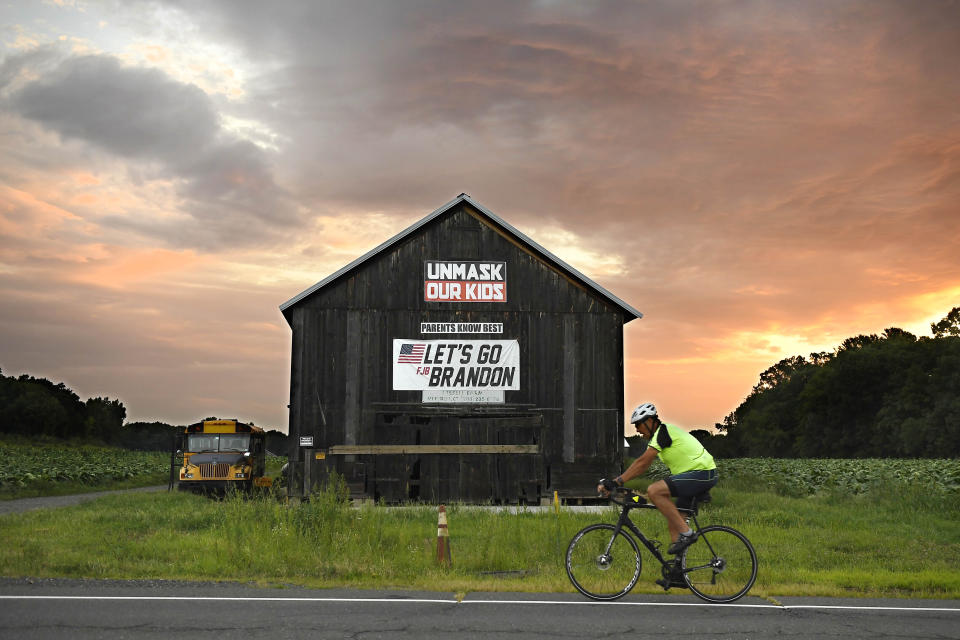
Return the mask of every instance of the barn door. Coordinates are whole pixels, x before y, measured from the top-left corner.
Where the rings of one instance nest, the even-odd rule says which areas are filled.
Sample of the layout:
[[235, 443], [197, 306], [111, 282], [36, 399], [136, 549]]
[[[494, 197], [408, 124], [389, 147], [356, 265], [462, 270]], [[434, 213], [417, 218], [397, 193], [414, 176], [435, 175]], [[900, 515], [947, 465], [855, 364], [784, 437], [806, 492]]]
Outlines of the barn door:
[[373, 496], [389, 502], [419, 500], [430, 503], [461, 501], [469, 503], [538, 503], [543, 484], [543, 457], [541, 453], [543, 423], [541, 415], [495, 416], [419, 415], [384, 415], [376, 420], [375, 444], [356, 447], [334, 447], [335, 452], [365, 454], [373, 457], [373, 477], [368, 477], [368, 490], [372, 482]]
[[463, 445], [478, 445], [490, 447], [491, 453], [466, 453], [461, 455], [458, 476], [458, 488], [463, 500], [471, 502], [483, 502], [490, 501], [501, 504], [515, 504], [519, 502], [530, 504], [539, 503], [543, 480], [543, 457], [540, 450], [543, 424], [542, 417], [538, 414], [506, 417], [463, 417], [458, 421], [460, 441]]

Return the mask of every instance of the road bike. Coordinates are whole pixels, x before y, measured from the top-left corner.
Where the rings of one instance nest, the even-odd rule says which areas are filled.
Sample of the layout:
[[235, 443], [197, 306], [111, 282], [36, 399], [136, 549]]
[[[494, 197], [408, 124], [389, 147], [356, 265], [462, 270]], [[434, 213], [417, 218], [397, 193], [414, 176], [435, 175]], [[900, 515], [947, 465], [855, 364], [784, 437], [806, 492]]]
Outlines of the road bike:
[[733, 528], [721, 525], [700, 526], [697, 517], [700, 504], [709, 501], [709, 492], [694, 497], [687, 508], [678, 508], [696, 533], [696, 539], [671, 560], [666, 560], [660, 551], [660, 542], [648, 539], [629, 517], [632, 509], [657, 509], [643, 497], [625, 488], [616, 488], [609, 499], [622, 507], [617, 524], [600, 523], [587, 526], [575, 535], [567, 548], [565, 564], [568, 577], [579, 592], [592, 599], [608, 601], [623, 597], [634, 587], [641, 574], [641, 553], [637, 541], [643, 544], [661, 565], [662, 578], [656, 582], [666, 590], [672, 587], [688, 588], [699, 597], [712, 603], [730, 603], [744, 596], [754, 584], [758, 569], [757, 554], [745, 535]]

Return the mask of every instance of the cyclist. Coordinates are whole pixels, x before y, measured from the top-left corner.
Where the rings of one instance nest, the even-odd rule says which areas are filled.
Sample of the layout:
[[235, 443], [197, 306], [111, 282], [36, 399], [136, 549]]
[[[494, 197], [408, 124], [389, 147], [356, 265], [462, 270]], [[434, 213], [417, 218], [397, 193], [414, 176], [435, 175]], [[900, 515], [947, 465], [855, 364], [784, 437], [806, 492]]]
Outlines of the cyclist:
[[655, 482], [648, 487], [647, 497], [657, 508], [666, 519], [672, 543], [667, 553], [676, 555], [696, 540], [696, 534], [688, 525], [670, 496], [687, 499], [705, 492], [717, 484], [718, 476], [715, 461], [698, 440], [682, 429], [661, 422], [654, 404], [646, 403], [638, 406], [632, 413], [631, 422], [637, 430], [649, 443], [647, 450], [631, 464], [629, 468], [613, 480], [603, 479], [598, 486], [598, 492], [606, 496], [616, 487], [644, 473], [658, 455], [667, 466], [671, 474], [668, 478]]

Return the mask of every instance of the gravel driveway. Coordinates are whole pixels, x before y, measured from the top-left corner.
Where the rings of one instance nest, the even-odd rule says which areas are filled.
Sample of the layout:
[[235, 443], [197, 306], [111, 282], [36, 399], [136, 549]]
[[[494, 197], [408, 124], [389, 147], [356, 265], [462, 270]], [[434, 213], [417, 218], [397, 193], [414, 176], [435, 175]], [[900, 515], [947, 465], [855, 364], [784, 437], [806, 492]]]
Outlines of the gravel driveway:
[[139, 488], [115, 490], [71, 495], [17, 499], [13, 500], [0, 501], [0, 516], [13, 513], [17, 513], [44, 508], [54, 508], [74, 505], [112, 494], [136, 492], [150, 492], [163, 491], [167, 489], [166, 485]]

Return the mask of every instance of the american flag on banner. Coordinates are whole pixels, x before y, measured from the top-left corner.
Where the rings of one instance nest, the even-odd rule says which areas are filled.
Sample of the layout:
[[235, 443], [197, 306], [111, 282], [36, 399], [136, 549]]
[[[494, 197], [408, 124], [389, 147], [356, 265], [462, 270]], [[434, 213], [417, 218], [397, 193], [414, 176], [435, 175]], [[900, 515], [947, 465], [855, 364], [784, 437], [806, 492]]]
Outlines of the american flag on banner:
[[422, 364], [426, 345], [420, 344], [402, 343], [397, 363], [403, 363]]

